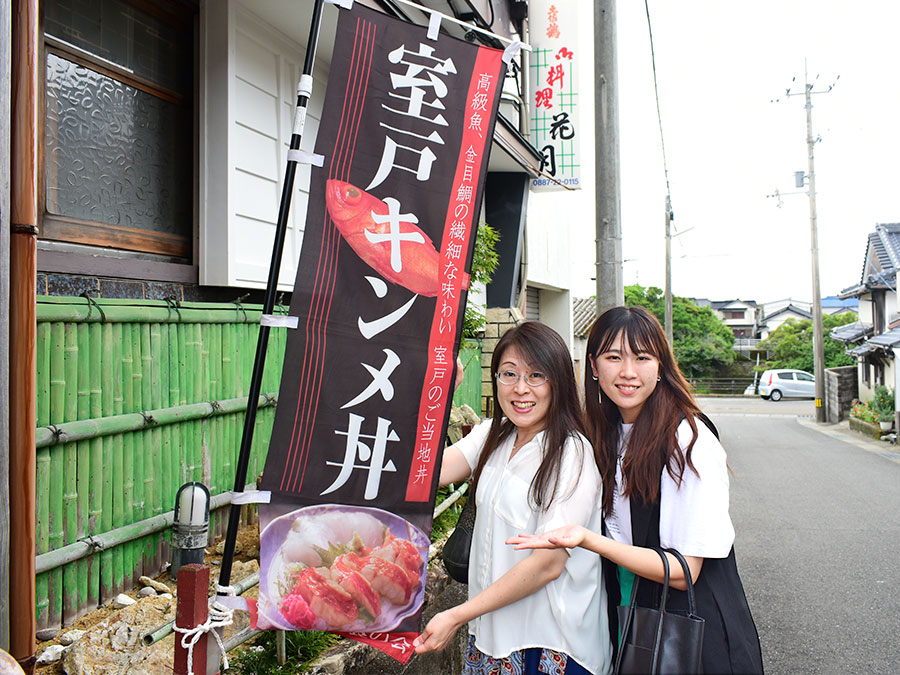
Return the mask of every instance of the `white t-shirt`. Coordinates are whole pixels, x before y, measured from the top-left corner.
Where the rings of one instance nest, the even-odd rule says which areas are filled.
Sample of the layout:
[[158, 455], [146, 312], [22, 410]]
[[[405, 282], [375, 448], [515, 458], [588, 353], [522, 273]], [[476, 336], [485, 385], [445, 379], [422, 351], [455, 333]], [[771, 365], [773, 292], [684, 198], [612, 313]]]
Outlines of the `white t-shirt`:
[[[734, 542], [734, 530], [729, 514], [729, 483], [725, 452], [718, 440], [702, 422], [697, 420], [698, 437], [692, 449], [691, 460], [699, 476], [686, 465], [679, 488], [665, 467], [661, 479], [659, 537], [662, 548], [675, 548], [684, 555], [707, 558], [726, 558]], [[622, 459], [626, 451], [626, 442], [632, 428], [632, 424], [621, 424], [620, 438], [612, 512], [605, 518], [609, 536], [617, 541], [632, 545], [632, 533], [630, 499], [621, 495], [622, 477]], [[692, 437], [692, 431], [687, 420], [683, 420], [677, 429], [678, 441], [682, 450], [686, 449]]]
[[[516, 550], [505, 542], [507, 538], [522, 533], [539, 533], [565, 525], [578, 524], [599, 532], [601, 524], [600, 503], [602, 484], [589, 442], [582, 436], [570, 436], [565, 445], [557, 494], [547, 511], [533, 510], [528, 499], [531, 482], [541, 462], [544, 433], [541, 432], [509, 459], [515, 437], [513, 433], [498, 447], [481, 474], [475, 497], [477, 507], [469, 569], [469, 598], [473, 597], [495, 582], [517, 563], [530, 555], [530, 550]], [[511, 604], [470, 621], [469, 629], [481, 651], [496, 658], [506, 657], [515, 650], [542, 647], [566, 653], [591, 673], [602, 674], [611, 670], [611, 646], [608, 639], [606, 591], [603, 582], [599, 556], [582, 548], [571, 549], [563, 573], [540, 590]], [[456, 444], [473, 471], [490, 429], [491, 420], [485, 420]]]

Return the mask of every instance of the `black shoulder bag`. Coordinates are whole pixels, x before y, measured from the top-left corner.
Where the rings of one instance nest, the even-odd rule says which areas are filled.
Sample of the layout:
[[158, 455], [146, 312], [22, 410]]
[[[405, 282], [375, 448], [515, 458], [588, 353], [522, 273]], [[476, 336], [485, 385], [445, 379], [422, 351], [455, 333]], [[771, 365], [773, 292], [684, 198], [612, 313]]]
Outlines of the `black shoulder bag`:
[[468, 583], [468, 572], [470, 552], [475, 520], [475, 495], [471, 490], [459, 516], [456, 527], [445, 543], [442, 554], [444, 564], [449, 576], [456, 581], [462, 583]]
[[702, 673], [702, 649], [705, 620], [695, 614], [693, 587], [690, 570], [684, 557], [674, 549], [664, 549], [676, 557], [683, 568], [687, 586], [688, 607], [686, 611], [666, 609], [669, 590], [670, 573], [668, 559], [662, 549], [653, 547], [662, 559], [665, 571], [665, 577], [658, 609], [636, 606], [640, 577], [636, 575], [630, 605], [626, 607], [619, 607], [619, 621], [622, 628], [622, 642], [618, 652], [614, 673], [618, 675], [630, 674], [651, 675], [675, 673]]

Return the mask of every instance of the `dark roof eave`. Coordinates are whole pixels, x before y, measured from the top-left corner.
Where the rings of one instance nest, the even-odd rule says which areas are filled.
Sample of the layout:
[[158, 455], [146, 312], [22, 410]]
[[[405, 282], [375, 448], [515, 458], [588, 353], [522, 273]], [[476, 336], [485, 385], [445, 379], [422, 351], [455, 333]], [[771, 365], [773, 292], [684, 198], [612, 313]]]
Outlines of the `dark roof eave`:
[[498, 113], [494, 134], [494, 140], [522, 166], [528, 174], [535, 178], [540, 175], [540, 170], [543, 160], [543, 156], [519, 131], [513, 123]]

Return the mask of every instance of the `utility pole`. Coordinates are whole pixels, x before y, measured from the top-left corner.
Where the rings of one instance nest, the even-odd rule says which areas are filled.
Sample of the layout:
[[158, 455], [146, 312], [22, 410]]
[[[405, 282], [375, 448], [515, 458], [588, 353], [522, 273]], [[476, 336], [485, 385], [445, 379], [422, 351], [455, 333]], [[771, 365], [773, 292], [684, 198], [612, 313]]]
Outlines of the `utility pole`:
[[805, 103], [807, 122], [807, 137], [809, 184], [809, 201], [811, 248], [812, 283], [813, 291], [813, 331], [816, 421], [820, 423], [825, 422], [824, 393], [824, 347], [823, 324], [820, 288], [815, 179], [814, 160], [814, 146], [817, 139], [812, 136], [812, 86], [808, 81], [808, 75], [805, 68]]
[[[830, 85], [826, 90], [813, 91], [814, 83], [809, 83], [807, 67], [804, 63], [804, 89], [807, 129], [808, 169], [808, 188], [810, 223], [812, 282], [813, 296], [812, 308], [813, 318], [813, 337], [816, 423], [826, 422], [824, 403], [825, 394], [824, 367], [824, 341], [819, 272], [816, 197], [814, 161], [814, 147], [819, 138], [813, 136], [812, 125], [812, 105], [811, 98], [813, 94], [822, 94], [830, 92], [835, 84]], [[797, 186], [802, 188], [802, 172], [798, 172]], [[792, 93], [789, 88], [785, 94], [789, 97], [800, 93]]]
[[618, 115], [615, 0], [594, 0], [595, 104], [595, 149], [596, 187], [595, 191], [596, 237], [596, 309], [598, 316], [610, 308], [624, 303], [624, 288], [622, 276], [622, 250], [621, 243]]
[[673, 304], [671, 280], [671, 243], [672, 239], [671, 230], [672, 213], [671, 204], [671, 198], [667, 194], [665, 208], [665, 308], [664, 325], [666, 338], [671, 348], [674, 346], [673, 339]]

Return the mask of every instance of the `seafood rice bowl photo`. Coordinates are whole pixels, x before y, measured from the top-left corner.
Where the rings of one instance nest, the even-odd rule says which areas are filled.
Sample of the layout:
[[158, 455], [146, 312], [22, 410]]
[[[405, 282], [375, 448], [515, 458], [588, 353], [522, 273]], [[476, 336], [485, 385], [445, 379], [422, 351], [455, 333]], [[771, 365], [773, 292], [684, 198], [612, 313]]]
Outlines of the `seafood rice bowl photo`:
[[261, 532], [261, 571], [259, 605], [260, 621], [281, 630], [320, 630], [336, 632], [379, 632], [395, 630], [403, 620], [417, 613], [421, 608], [424, 596], [424, 572], [430, 541], [422, 531], [400, 516], [377, 508], [327, 504], [302, 507], [275, 518]]

